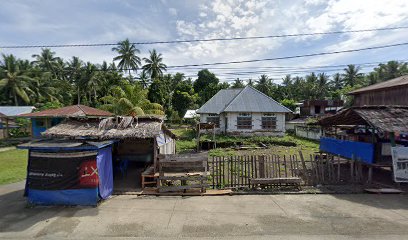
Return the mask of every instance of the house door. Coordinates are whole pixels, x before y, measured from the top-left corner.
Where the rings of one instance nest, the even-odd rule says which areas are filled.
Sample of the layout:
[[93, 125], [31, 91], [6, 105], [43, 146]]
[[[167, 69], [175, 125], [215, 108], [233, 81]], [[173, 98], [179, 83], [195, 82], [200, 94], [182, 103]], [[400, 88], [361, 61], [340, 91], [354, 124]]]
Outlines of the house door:
[[228, 117], [225, 117], [225, 128], [224, 132], [226, 133], [227, 132], [228, 124]]

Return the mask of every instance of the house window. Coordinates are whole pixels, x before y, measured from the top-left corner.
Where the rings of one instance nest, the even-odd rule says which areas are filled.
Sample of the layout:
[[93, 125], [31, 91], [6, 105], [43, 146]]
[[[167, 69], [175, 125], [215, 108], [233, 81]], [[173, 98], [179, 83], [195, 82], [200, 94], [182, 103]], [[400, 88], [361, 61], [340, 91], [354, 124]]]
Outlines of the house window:
[[37, 118], [35, 121], [36, 127], [46, 127], [46, 119]]
[[262, 122], [262, 129], [276, 129], [277, 125], [277, 120], [275, 115], [270, 113], [264, 113], [261, 120]]
[[252, 129], [252, 114], [250, 113], [239, 113], [239, 114], [237, 118], [237, 129]]
[[218, 128], [219, 128], [220, 124], [220, 120], [219, 115], [215, 114], [209, 114], [207, 118], [207, 123], [211, 123], [215, 124], [215, 127]]

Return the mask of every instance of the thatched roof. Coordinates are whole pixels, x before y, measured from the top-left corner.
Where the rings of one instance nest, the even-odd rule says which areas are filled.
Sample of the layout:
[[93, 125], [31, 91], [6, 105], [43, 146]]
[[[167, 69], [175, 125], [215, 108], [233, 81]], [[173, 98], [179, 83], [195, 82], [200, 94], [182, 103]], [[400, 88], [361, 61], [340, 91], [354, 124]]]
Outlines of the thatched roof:
[[386, 132], [408, 132], [408, 106], [365, 106], [361, 107], [354, 107], [346, 109], [334, 115], [320, 119], [318, 123], [322, 126], [326, 127], [328, 126], [351, 125], [367, 125], [375, 128], [381, 131]]
[[163, 133], [165, 133], [175, 139], [175, 135], [168, 130], [163, 123], [163, 119], [158, 117], [153, 117], [120, 117], [116, 118], [114, 117], [102, 120], [103, 121], [93, 120], [67, 120], [49, 129], [42, 134], [46, 137], [67, 138], [81, 138], [104, 139], [129, 139], [133, 138], [136, 139], [153, 138]]

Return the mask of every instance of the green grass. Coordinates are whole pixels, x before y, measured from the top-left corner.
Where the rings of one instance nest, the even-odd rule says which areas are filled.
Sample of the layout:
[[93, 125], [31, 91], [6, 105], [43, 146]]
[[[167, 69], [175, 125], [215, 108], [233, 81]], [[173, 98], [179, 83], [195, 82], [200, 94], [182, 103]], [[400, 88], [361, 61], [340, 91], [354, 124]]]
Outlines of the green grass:
[[[299, 149], [303, 151], [305, 156], [311, 154], [319, 150], [319, 142], [302, 138], [289, 134], [287, 134], [283, 137], [274, 137], [260, 136], [246, 137], [238, 136], [216, 135], [217, 146], [225, 146], [225, 148], [219, 148], [210, 151], [210, 156], [231, 156], [243, 154], [256, 153], [256, 154], [265, 152], [265, 153], [288, 154], [298, 154]], [[171, 131], [177, 135], [178, 139], [176, 142], [178, 154], [196, 149], [196, 134], [194, 130], [190, 128], [179, 128]], [[263, 150], [255, 150], [239, 151], [239, 154], [237, 151], [227, 148], [236, 144], [238, 143], [250, 146], [256, 146], [261, 143], [268, 145], [270, 148]], [[202, 135], [200, 140], [212, 140], [213, 135]]]
[[25, 179], [26, 175], [27, 161], [27, 150], [22, 150], [15, 149], [11, 150], [0, 152], [0, 185], [10, 183], [17, 182]]

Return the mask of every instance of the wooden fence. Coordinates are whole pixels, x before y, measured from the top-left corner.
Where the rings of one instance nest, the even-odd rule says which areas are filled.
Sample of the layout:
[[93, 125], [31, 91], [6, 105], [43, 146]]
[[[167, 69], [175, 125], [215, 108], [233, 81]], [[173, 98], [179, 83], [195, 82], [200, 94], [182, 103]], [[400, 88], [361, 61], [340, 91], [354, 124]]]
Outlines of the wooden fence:
[[250, 179], [257, 178], [283, 178], [298, 177], [299, 162], [296, 155], [280, 156], [282, 155], [247, 155], [243, 156], [213, 157], [208, 162], [208, 169], [210, 172], [210, 176], [209, 183], [212, 188], [251, 188], [254, 186], [250, 183]]
[[[208, 170], [210, 174], [209, 183], [209, 187], [218, 189], [227, 188], [252, 188], [256, 186], [251, 184], [250, 179], [269, 178], [302, 178], [302, 185], [333, 184], [334, 185], [339, 184], [362, 183], [371, 182], [372, 169], [368, 167], [368, 172], [363, 172], [364, 166], [361, 161], [348, 160], [331, 154], [314, 154], [304, 157], [301, 151], [299, 154], [287, 155], [252, 155], [219, 157], [213, 157], [208, 160]], [[281, 184], [270, 185], [273, 186], [281, 186]]]

